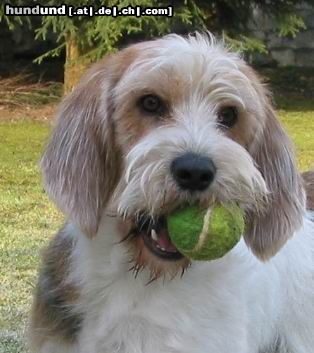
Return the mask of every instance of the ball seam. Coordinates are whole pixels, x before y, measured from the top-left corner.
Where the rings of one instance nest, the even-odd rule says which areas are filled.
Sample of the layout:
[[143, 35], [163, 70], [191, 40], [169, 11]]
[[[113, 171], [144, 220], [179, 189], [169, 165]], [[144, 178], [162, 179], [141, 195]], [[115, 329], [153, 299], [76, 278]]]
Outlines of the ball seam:
[[198, 242], [197, 242], [192, 251], [197, 251], [201, 250], [204, 245], [205, 244], [208, 233], [209, 226], [212, 210], [213, 209], [209, 208], [206, 213], [203, 219], [203, 225], [202, 230], [200, 234]]

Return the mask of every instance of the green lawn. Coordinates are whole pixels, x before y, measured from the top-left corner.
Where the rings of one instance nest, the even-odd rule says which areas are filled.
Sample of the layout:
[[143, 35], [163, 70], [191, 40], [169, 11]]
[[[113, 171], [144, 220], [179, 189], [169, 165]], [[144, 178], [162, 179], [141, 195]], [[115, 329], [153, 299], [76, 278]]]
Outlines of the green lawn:
[[[23, 338], [31, 301], [31, 295], [35, 282], [40, 249], [59, 226], [62, 222], [62, 217], [48, 200], [43, 190], [38, 170], [38, 162], [43, 145], [49, 130], [48, 123], [44, 123], [28, 121], [0, 123], [0, 280], [0, 353], [25, 353]], [[314, 165], [314, 109], [298, 110], [279, 111], [284, 124], [295, 142], [297, 146], [300, 169], [305, 170]]]
[[62, 221], [62, 217], [49, 202], [42, 188], [38, 170], [38, 162], [43, 145], [49, 129], [47, 123], [29, 122], [2, 122], [0, 126], [0, 267], [0, 353], [20, 353], [24, 352], [21, 341], [30, 306], [32, 290], [35, 282], [36, 270], [39, 259], [39, 250]]

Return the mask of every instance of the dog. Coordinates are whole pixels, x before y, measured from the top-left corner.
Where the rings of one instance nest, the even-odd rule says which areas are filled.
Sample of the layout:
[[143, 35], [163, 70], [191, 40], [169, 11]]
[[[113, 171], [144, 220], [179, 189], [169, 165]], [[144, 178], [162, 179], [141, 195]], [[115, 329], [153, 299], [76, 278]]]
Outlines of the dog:
[[[46, 191], [67, 217], [67, 223], [54, 238], [45, 252], [34, 299], [31, 323], [31, 340], [34, 351], [45, 353], [307, 353], [314, 352], [314, 216], [314, 173], [308, 172], [303, 180], [297, 169], [292, 144], [276, 117], [267, 88], [243, 59], [209, 34], [196, 33], [185, 37], [173, 34], [155, 40], [133, 44], [95, 64], [61, 105], [53, 132], [42, 159], [42, 167]], [[167, 228], [167, 216], [180, 207], [191, 204], [209, 207], [228, 203], [238, 204], [245, 214], [245, 231], [239, 243], [222, 258], [211, 261], [191, 261], [182, 255], [171, 242]]]

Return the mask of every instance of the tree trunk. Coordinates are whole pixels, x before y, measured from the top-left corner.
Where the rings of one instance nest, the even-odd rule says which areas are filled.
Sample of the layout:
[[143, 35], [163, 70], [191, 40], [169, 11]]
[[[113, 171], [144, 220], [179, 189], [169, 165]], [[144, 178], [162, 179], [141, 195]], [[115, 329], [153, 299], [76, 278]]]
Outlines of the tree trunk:
[[87, 61], [82, 59], [83, 51], [79, 46], [75, 36], [68, 36], [66, 40], [66, 60], [64, 68], [64, 96], [70, 93], [78, 82], [81, 76], [84, 72], [87, 66]]

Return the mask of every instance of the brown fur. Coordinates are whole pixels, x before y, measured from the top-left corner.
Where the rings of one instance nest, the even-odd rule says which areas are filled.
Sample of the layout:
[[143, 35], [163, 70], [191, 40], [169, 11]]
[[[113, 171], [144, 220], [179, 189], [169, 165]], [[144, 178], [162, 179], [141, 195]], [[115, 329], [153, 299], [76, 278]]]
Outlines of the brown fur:
[[[119, 149], [114, 138], [116, 126], [110, 117], [116, 108], [113, 103], [111, 94], [112, 90], [136, 55], [137, 51], [133, 48], [129, 48], [124, 51], [113, 56], [109, 56], [91, 68], [71, 94], [64, 101], [61, 106], [58, 119], [42, 160], [42, 166], [47, 191], [57, 204], [86, 234], [91, 236], [96, 233], [100, 217], [106, 202], [112, 193], [119, 178], [121, 163], [119, 156]], [[79, 299], [79, 289], [66, 281], [69, 270], [70, 256], [74, 243], [70, 235], [61, 230], [55, 237], [45, 252], [43, 258], [43, 263], [34, 299], [31, 328], [31, 340], [32, 346], [38, 348], [51, 337], [56, 337], [66, 343], [75, 341], [81, 325], [82, 317], [72, 309]], [[104, 105], [103, 98], [107, 100]]]
[[256, 112], [239, 112], [239, 118], [235, 126], [227, 132], [227, 135], [248, 150], [251, 145], [256, 137], [256, 136], [263, 128], [265, 124], [266, 116], [265, 114], [260, 114], [260, 110], [268, 103], [267, 92], [263, 85], [260, 77], [248, 66], [243, 64], [239, 66], [239, 68], [245, 76], [249, 78], [249, 83], [252, 87], [252, 88], [257, 94], [260, 100], [256, 104]]
[[[102, 212], [118, 181], [122, 166], [122, 156], [148, 131], [156, 127], [154, 119], [144, 119], [135, 103], [137, 95], [146, 93], [131, 89], [124, 97], [118, 99], [119, 104], [115, 105], [113, 95], [125, 71], [145, 47], [155, 45], [151, 42], [135, 45], [101, 61], [92, 68], [71, 95], [66, 99], [61, 107], [58, 122], [44, 156], [42, 163], [47, 190], [57, 204], [83, 232], [90, 236], [96, 233]], [[278, 122], [272, 109], [269, 97], [260, 80], [251, 68], [244, 64], [239, 68], [248, 78], [259, 99], [256, 103], [257, 118], [252, 111], [241, 115], [238, 124], [227, 134], [249, 150], [265, 178], [270, 194], [264, 214], [251, 212], [247, 215], [248, 223], [246, 241], [256, 255], [263, 259], [267, 259], [276, 253], [279, 249], [300, 225], [303, 205], [301, 180], [296, 168], [292, 149], [289, 140]], [[184, 98], [182, 83], [179, 77], [163, 74], [162, 79], [150, 80], [139, 87], [147, 93], [157, 93], [171, 106]], [[117, 118], [115, 122], [111, 117], [113, 111]], [[147, 56], [149, 51], [144, 51]]]
[[[74, 223], [87, 235], [92, 236], [97, 232], [101, 215], [119, 180], [123, 163], [122, 158], [138, 140], [148, 131], [156, 127], [156, 120], [145, 118], [136, 105], [136, 95], [154, 93], [160, 95], [169, 105], [174, 105], [180, 100], [184, 100], [184, 82], [170, 73], [159, 79], [147, 81], [147, 87], [150, 91], [142, 92], [131, 89], [122, 97], [114, 97], [115, 90], [128, 67], [136, 58], [141, 50], [147, 44], [143, 43], [124, 50], [101, 61], [92, 67], [71, 94], [66, 98], [61, 106], [57, 123], [42, 160], [42, 165], [47, 192], [70, 219]], [[266, 181], [270, 194], [265, 206], [265, 213], [251, 212], [247, 214], [248, 223], [245, 240], [255, 254], [263, 260], [273, 256], [300, 225], [303, 208], [302, 184], [300, 176], [296, 168], [293, 151], [288, 138], [276, 118], [266, 91], [253, 71], [243, 64], [242, 71], [248, 77], [259, 98], [256, 103], [259, 121], [252, 112], [243, 114], [238, 123], [230, 133], [230, 137], [248, 149]], [[57, 337], [66, 342], [74, 342], [80, 328], [82, 317], [72, 310], [79, 298], [79, 289], [66, 281], [69, 269], [70, 255], [75, 242], [61, 230], [46, 250], [34, 303], [32, 325], [33, 340], [36, 346], [40, 346], [48, 337]], [[166, 274], [174, 276], [189, 265], [187, 258], [170, 264], [156, 257], [146, 248], [141, 237], [128, 240], [135, 274], [145, 266], [149, 267], [153, 279]], [[314, 172], [304, 174], [308, 208], [314, 209]], [[119, 229], [123, 237], [129, 230], [130, 224], [122, 221]], [[165, 123], [172, 118], [170, 109], [163, 118]]]
[[52, 241], [43, 254], [43, 265], [41, 269], [39, 279], [34, 298], [31, 327], [32, 338], [32, 345], [35, 347], [40, 347], [44, 341], [52, 337], [58, 337], [66, 342], [71, 342], [75, 340], [81, 324], [82, 317], [73, 311], [73, 307], [79, 298], [79, 291], [75, 286], [67, 281], [67, 276], [69, 272], [70, 258], [72, 250], [74, 246], [74, 240], [62, 230], [61, 230]]
[[250, 80], [252, 87], [257, 93], [259, 100], [255, 105], [263, 111], [258, 120], [254, 115], [242, 117], [235, 127], [231, 132], [231, 137], [248, 149], [264, 178], [270, 195], [265, 202], [265, 206], [263, 212], [252, 211], [247, 213], [247, 225], [245, 237], [246, 242], [256, 256], [263, 260], [267, 260], [278, 252], [278, 251], [301, 225], [304, 209], [304, 198], [302, 180], [297, 169], [293, 146], [288, 136], [280, 124], [273, 109], [270, 94], [259, 76], [248, 65], [242, 65], [241, 70]]
[[302, 174], [303, 179], [306, 193], [307, 197], [307, 208], [311, 210], [314, 210], [314, 170], [310, 170], [312, 171], [308, 171]]
[[[156, 125], [154, 119], [143, 118], [134, 103], [136, 99], [133, 89], [127, 93], [127, 97], [119, 98], [119, 104], [114, 106], [112, 93], [127, 68], [147, 44], [141, 43], [103, 60], [92, 68], [71, 95], [66, 99], [61, 108], [60, 117], [43, 159], [43, 167], [47, 190], [62, 210], [89, 236], [96, 233], [103, 208], [114, 190], [119, 177], [123, 157], [139, 138]], [[266, 259], [272, 257], [299, 226], [301, 221], [302, 197], [300, 177], [296, 171], [292, 148], [286, 135], [280, 126], [271, 107], [268, 95], [254, 71], [244, 64], [241, 69], [248, 78], [259, 99], [256, 103], [259, 119], [252, 113], [246, 113], [241, 116], [239, 122], [231, 131], [230, 136], [249, 150], [256, 161], [268, 185], [270, 196], [265, 214], [248, 214], [249, 223], [246, 240], [257, 256]], [[183, 96], [179, 78], [165, 75], [163, 84], [160, 86], [160, 80], [151, 80], [143, 85], [163, 97], [165, 101], [172, 105]], [[271, 229], [264, 237], [263, 227]], [[114, 122], [111, 116], [114, 111], [117, 118]], [[107, 100], [104, 108], [104, 96]], [[167, 86], [168, 92], [164, 91]]]
[[156, 280], [160, 277], [168, 278], [173, 279], [178, 275], [182, 275], [185, 271], [190, 265], [190, 260], [185, 257], [179, 260], [168, 262], [160, 259], [156, 256], [145, 246], [142, 236], [137, 236], [133, 237], [127, 235], [130, 234], [130, 230], [134, 227], [133, 222], [126, 220], [120, 220], [118, 224], [118, 230], [121, 236], [121, 240], [122, 242], [126, 241], [130, 249], [130, 268], [129, 270], [133, 272], [135, 276], [142, 270], [145, 268], [148, 268], [150, 272], [150, 281]]
[[111, 97], [111, 92], [114, 86], [118, 82], [124, 71], [134, 58], [136, 51], [131, 48], [114, 56], [108, 57], [92, 67], [74, 90], [64, 101], [61, 106], [57, 123], [42, 160], [42, 166], [46, 189], [48, 193], [56, 203], [83, 232], [90, 236], [96, 233], [103, 208], [111, 195], [119, 178], [121, 163], [119, 149], [114, 140], [115, 130], [115, 125], [111, 118], [111, 114], [115, 108], [112, 104]]
[[264, 212], [258, 213], [251, 212], [247, 216], [248, 224], [245, 239], [247, 243], [255, 254], [264, 261], [278, 252], [292, 234], [301, 227], [304, 208], [304, 199], [302, 181], [296, 165], [293, 148], [290, 140], [280, 125], [269, 102], [265, 107], [266, 120], [262, 135], [258, 139], [251, 147], [250, 151], [258, 166], [266, 182], [269, 192], [269, 196], [265, 203], [265, 207]]

